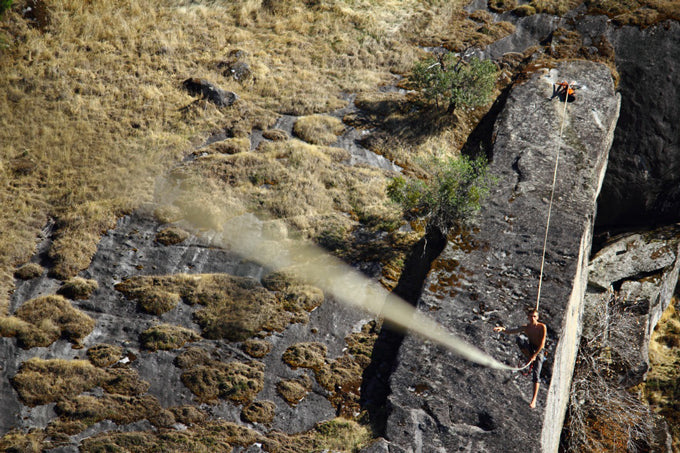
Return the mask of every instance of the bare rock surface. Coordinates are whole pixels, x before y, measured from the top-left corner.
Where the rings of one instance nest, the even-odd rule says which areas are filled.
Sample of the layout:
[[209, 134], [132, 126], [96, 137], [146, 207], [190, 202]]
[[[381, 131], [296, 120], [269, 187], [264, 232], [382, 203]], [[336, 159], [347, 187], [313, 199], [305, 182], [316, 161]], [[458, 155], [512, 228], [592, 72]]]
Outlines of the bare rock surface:
[[[556, 153], [560, 144], [559, 163], [547, 248], [540, 307], [542, 319], [548, 326], [549, 351], [537, 409], [529, 409], [531, 380], [517, 373], [493, 371], [466, 362], [412, 335], [403, 342], [391, 381], [390, 411], [385, 436], [395, 451], [504, 451], [508, 452], [557, 451], [578, 341], [596, 199], [603, 177], [619, 107], [610, 72], [602, 65], [577, 60], [535, 74], [526, 82], [514, 87], [496, 125], [490, 172], [499, 180], [483, 206], [478, 227], [472, 234], [452, 237], [427, 278], [418, 307], [449, 327], [452, 332], [513, 367], [521, 359], [512, 339], [492, 333], [494, 325], [520, 326], [526, 322], [525, 308], [535, 306], [544, 231], [548, 212]], [[576, 101], [565, 106], [556, 99], [550, 100], [554, 81], [579, 80], [583, 86]], [[564, 119], [564, 129], [561, 146], [558, 135]]]
[[680, 24], [672, 21], [641, 29], [629, 26], [609, 30], [608, 35], [616, 51], [616, 65], [621, 77], [619, 88], [622, 96], [621, 112], [610, 154], [610, 160], [598, 207], [597, 228], [614, 228], [666, 224], [680, 221], [680, 114], [680, 91], [678, 80], [680, 65]]

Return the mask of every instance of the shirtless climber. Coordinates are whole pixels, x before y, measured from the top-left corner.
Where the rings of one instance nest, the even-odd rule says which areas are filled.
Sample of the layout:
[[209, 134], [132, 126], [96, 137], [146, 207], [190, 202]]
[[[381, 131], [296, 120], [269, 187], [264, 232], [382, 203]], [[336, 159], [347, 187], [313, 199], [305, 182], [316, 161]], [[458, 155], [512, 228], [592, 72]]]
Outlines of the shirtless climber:
[[535, 308], [527, 312], [528, 318], [528, 325], [510, 329], [500, 326], [494, 327], [494, 331], [509, 334], [523, 333], [527, 336], [528, 340], [518, 336], [517, 342], [523, 354], [529, 359], [529, 363], [532, 363], [532, 380], [534, 384], [533, 397], [530, 403], [530, 408], [535, 408], [540, 384], [540, 376], [543, 363], [545, 357], [543, 349], [546, 341], [547, 329], [545, 324], [538, 322], [538, 312]]
[[555, 84], [553, 93], [553, 97], [558, 96], [563, 100], [567, 100], [569, 102], [573, 102], [575, 99], [575, 89], [578, 88], [575, 81], [569, 82], [564, 81]]

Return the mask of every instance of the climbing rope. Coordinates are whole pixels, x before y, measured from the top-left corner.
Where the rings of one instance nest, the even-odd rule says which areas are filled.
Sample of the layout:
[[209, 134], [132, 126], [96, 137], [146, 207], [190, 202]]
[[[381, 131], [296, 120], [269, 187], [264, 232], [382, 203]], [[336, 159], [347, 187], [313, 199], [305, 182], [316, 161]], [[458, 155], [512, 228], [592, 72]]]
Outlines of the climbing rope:
[[564, 98], [564, 106], [561, 125], [557, 145], [555, 162], [550, 200], [544, 237], [539, 279], [535, 309], [539, 309], [545, 258], [550, 221], [553, 201], [555, 190], [557, 173], [564, 125], [565, 124], [567, 103], [568, 102], [570, 85], [568, 82], [566, 86]]

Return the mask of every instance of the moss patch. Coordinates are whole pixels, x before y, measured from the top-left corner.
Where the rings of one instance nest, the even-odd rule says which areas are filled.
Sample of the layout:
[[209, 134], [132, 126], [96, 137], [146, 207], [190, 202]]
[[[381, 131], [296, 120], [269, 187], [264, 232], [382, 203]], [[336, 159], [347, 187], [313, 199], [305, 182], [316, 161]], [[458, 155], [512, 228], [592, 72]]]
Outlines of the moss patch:
[[305, 374], [293, 379], [282, 380], [277, 383], [276, 388], [279, 395], [291, 406], [295, 406], [306, 397], [307, 394], [311, 391], [313, 383], [310, 377]]
[[105, 391], [112, 394], [116, 394], [132, 396], [144, 394], [149, 390], [149, 383], [140, 379], [138, 373], [135, 369], [125, 366], [119, 366], [108, 369], [108, 375], [105, 381], [101, 383], [101, 385]]
[[179, 326], [164, 324], [156, 326], [151, 327], [140, 334], [140, 342], [143, 348], [151, 351], [162, 350], [168, 350], [181, 348], [186, 342], [192, 342], [200, 340], [200, 335], [193, 331]]
[[81, 340], [91, 332], [95, 325], [95, 321], [84, 313], [74, 308], [69, 301], [60, 296], [46, 296], [26, 301], [16, 312], [14, 317], [0, 317], [0, 335], [7, 337], [16, 337], [20, 347], [27, 349], [34, 347], [46, 347], [61, 338], [69, 341], [78, 346]]
[[189, 451], [202, 453], [215, 452], [221, 452], [228, 453], [233, 451], [233, 446], [248, 446], [256, 442], [262, 442], [266, 439], [254, 431], [225, 421], [211, 421], [193, 429], [185, 431], [164, 431], [156, 432], [104, 433], [84, 440], [81, 446], [81, 451], [86, 452], [117, 451]]
[[[348, 347], [344, 354], [336, 359], [331, 361], [326, 358], [326, 347], [320, 343], [299, 343], [288, 348], [282, 356], [282, 360], [293, 368], [307, 368], [313, 371], [318, 384], [329, 391], [331, 395], [329, 399], [336, 408], [339, 414], [351, 417], [360, 411], [360, 390], [363, 372], [370, 363], [373, 346], [379, 331], [379, 326], [373, 321], [363, 326], [360, 332], [351, 334], [345, 339]], [[285, 390], [292, 394], [295, 389], [291, 382], [286, 384]]]
[[56, 405], [55, 410], [62, 420], [71, 421], [81, 421], [88, 426], [106, 419], [119, 424], [126, 424], [145, 419], [158, 427], [168, 427], [175, 423], [174, 415], [169, 411], [162, 408], [155, 397], [148, 395], [139, 396], [111, 395], [106, 394], [101, 397], [97, 397], [86, 395], [81, 395], [68, 400], [61, 401]]

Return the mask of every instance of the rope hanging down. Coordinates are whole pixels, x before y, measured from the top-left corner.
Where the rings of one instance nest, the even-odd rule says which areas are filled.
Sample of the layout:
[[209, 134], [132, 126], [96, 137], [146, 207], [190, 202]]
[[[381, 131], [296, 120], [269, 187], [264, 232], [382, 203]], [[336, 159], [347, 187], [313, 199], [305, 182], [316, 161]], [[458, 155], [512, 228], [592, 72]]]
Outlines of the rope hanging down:
[[563, 130], [566, 117], [567, 102], [568, 102], [571, 85], [570, 83], [566, 83], [564, 94], [564, 106], [561, 125], [557, 145], [555, 162], [552, 185], [550, 200], [544, 237], [542, 254], [539, 279], [535, 309], [539, 310], [543, 274], [544, 268], [548, 234], [556, 182], [560, 151], [561, 147]]

